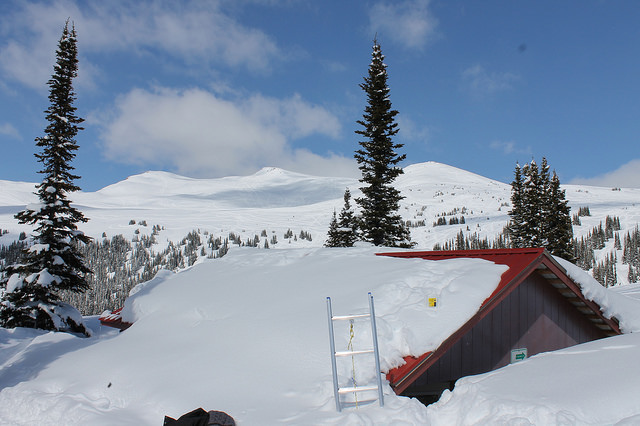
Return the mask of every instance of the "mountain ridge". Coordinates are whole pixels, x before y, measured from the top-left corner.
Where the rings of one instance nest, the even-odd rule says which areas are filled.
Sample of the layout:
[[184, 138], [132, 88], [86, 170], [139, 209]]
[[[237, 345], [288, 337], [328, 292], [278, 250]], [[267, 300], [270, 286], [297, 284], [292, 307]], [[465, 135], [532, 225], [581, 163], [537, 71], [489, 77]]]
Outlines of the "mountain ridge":
[[[209, 179], [190, 178], [167, 172], [151, 171], [131, 176], [124, 180], [94, 192], [80, 191], [71, 195], [73, 203], [90, 219], [88, 223], [80, 224], [80, 229], [93, 238], [112, 237], [120, 234], [130, 241], [150, 235], [152, 226], [164, 229], [156, 238], [156, 248], [161, 249], [171, 242], [178, 242], [191, 231], [196, 230], [225, 239], [232, 233], [243, 242], [261, 235], [261, 246], [269, 239], [271, 248], [321, 246], [324, 242], [332, 213], [342, 210], [344, 190], [349, 188], [354, 198], [360, 195], [360, 183], [356, 178], [311, 176], [268, 166], [249, 176], [232, 176]], [[510, 201], [510, 185], [441, 163], [428, 162], [408, 165], [394, 183], [405, 198], [401, 201], [399, 213], [411, 228], [412, 239], [419, 249], [430, 250], [436, 245], [456, 239], [460, 233], [491, 241], [502, 232], [509, 219]], [[592, 215], [581, 219], [581, 225], [574, 225], [574, 235], [579, 238], [587, 235], [610, 215], [619, 217], [622, 225], [621, 235], [634, 229], [640, 221], [640, 188], [608, 188], [573, 185], [562, 185], [574, 214], [581, 207], [589, 207]], [[34, 183], [0, 181], [0, 228], [10, 232], [0, 238], [0, 244], [6, 245], [17, 238], [20, 232], [30, 233], [30, 227], [18, 224], [13, 215], [36, 200]], [[312, 238], [283, 240], [283, 235], [292, 233]], [[612, 243], [598, 254], [613, 251]], [[447, 226], [435, 226], [436, 222], [444, 222]]]

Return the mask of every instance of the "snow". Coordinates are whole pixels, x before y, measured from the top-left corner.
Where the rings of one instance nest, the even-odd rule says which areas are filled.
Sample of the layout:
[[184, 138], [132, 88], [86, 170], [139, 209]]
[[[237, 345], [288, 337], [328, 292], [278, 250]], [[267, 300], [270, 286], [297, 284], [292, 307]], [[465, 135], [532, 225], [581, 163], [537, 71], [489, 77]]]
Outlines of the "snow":
[[[175, 417], [199, 407], [229, 412], [240, 424], [350, 425], [585, 424], [640, 424], [640, 373], [636, 367], [640, 354], [640, 284], [604, 289], [585, 273], [558, 259], [587, 295], [603, 307], [605, 315], [619, 319], [624, 335], [539, 355], [490, 373], [461, 379], [439, 402], [426, 408], [415, 400], [396, 396], [385, 382], [385, 406], [368, 405], [336, 412], [333, 397], [325, 298], [330, 295], [335, 315], [365, 312], [369, 290], [374, 294], [383, 371], [401, 364], [403, 356], [433, 350], [445, 337], [465, 322], [496, 285], [504, 267], [477, 259], [455, 259], [437, 262], [374, 256], [380, 249], [360, 246], [353, 249], [321, 249], [333, 211], [342, 209], [344, 189], [359, 197], [357, 179], [312, 177], [269, 167], [251, 176], [196, 180], [162, 172], [147, 172], [95, 192], [73, 193], [73, 202], [91, 220], [78, 226], [91, 237], [150, 233], [153, 225], [163, 226], [158, 242], [177, 241], [196, 227], [222, 237], [237, 231], [244, 240], [265, 229], [280, 236], [288, 229], [310, 231], [314, 240], [281, 241], [270, 250], [233, 247], [223, 259], [202, 261], [179, 273], [161, 271], [154, 279], [133, 289], [122, 314], [135, 324], [123, 333], [99, 325], [95, 317], [87, 319], [93, 334], [90, 338], [22, 329], [0, 329], [0, 425], [63, 424], [120, 425], [160, 425], [164, 415]], [[408, 166], [396, 182], [405, 197], [400, 208], [404, 220], [425, 220], [425, 226], [412, 228], [412, 238], [422, 250], [455, 237], [461, 230], [493, 238], [508, 220], [510, 186], [435, 162]], [[585, 235], [607, 215], [619, 216], [625, 233], [640, 222], [639, 189], [565, 186], [572, 209], [588, 205], [593, 216], [581, 218], [582, 226], [573, 227], [577, 236]], [[36, 201], [33, 184], [0, 181], [0, 228], [11, 231], [0, 237], [2, 245], [16, 240], [20, 231], [30, 232], [29, 226], [17, 224], [13, 215]], [[365, 356], [356, 363], [356, 378], [359, 385], [374, 381], [373, 361]], [[455, 210], [467, 220], [465, 225], [431, 227], [438, 215]], [[370, 344], [369, 326], [355, 322], [355, 349]], [[336, 346], [343, 351], [348, 342], [347, 325], [336, 324]], [[339, 365], [341, 383], [348, 383], [352, 373], [349, 359]], [[438, 297], [437, 308], [428, 308], [427, 298]], [[618, 275], [624, 283], [625, 266], [618, 266]]]
[[[337, 414], [333, 398], [325, 299], [332, 296], [334, 313], [350, 314], [366, 311], [368, 290], [374, 293], [383, 370], [399, 365], [403, 356], [433, 349], [439, 340], [469, 318], [497, 284], [504, 267], [481, 260], [426, 261], [375, 256], [376, 248], [350, 249], [303, 249], [281, 250], [234, 249], [222, 259], [205, 261], [178, 274], [165, 272], [135, 290], [123, 310], [125, 320], [136, 320], [133, 326], [119, 335], [97, 333], [97, 337], [88, 338], [84, 347], [44, 363], [46, 367], [29, 373], [13, 387], [5, 387], [0, 394], [0, 417], [15, 425], [39, 422], [58, 424], [158, 424], [165, 413], [175, 417], [198, 406], [226, 411], [241, 424], [334, 424], [404, 420], [409, 424], [424, 420], [425, 408], [416, 401], [394, 396], [386, 384], [386, 407], [370, 406]], [[357, 363], [357, 383], [375, 382], [373, 359], [365, 359]], [[355, 323], [354, 347], [370, 346], [370, 329], [367, 323]], [[336, 331], [337, 347], [347, 348], [347, 325]], [[436, 293], [442, 302], [437, 310], [429, 309], [425, 300]], [[463, 305], [446, 302], [462, 291], [469, 294]], [[342, 382], [348, 382], [350, 362], [341, 364], [340, 375]]]
[[580, 285], [582, 292], [588, 300], [595, 301], [601, 308], [604, 315], [608, 318], [615, 317], [620, 321], [620, 328], [623, 333], [629, 333], [640, 332], [640, 314], [635, 313], [638, 309], [638, 305], [635, 299], [625, 296], [624, 293], [616, 291], [609, 291], [601, 285], [591, 276], [583, 270], [575, 265], [563, 259], [555, 257], [556, 259], [567, 271], [569, 277]]
[[[635, 397], [640, 389], [640, 378], [635, 367], [640, 351], [640, 334], [628, 334], [533, 357], [526, 361], [487, 374], [464, 378], [436, 404], [426, 408], [414, 399], [396, 396], [384, 380], [385, 406], [371, 404], [336, 412], [333, 395], [325, 297], [331, 297], [335, 316], [367, 312], [369, 290], [374, 296], [383, 371], [400, 364], [403, 356], [431, 350], [468, 319], [496, 286], [505, 267], [481, 259], [458, 259], [433, 261], [375, 256], [380, 248], [360, 247], [348, 249], [315, 248], [276, 250], [237, 247], [220, 259], [203, 261], [179, 273], [161, 272], [155, 279], [135, 288], [122, 311], [125, 319], [136, 323], [121, 334], [89, 321], [95, 336], [83, 339], [63, 333], [0, 329], [0, 423], [16, 425], [38, 424], [145, 425], [160, 424], [164, 415], [176, 417], [198, 407], [230, 413], [240, 425], [289, 424], [302, 425], [421, 424], [604, 424], [640, 416]], [[635, 303], [635, 311], [614, 313], [629, 324], [640, 324], [640, 302], [603, 288], [597, 300], [609, 297], [615, 311], [615, 295]], [[369, 355], [356, 359], [356, 381], [361, 385], [375, 382], [374, 363]], [[358, 321], [354, 324], [354, 349], [370, 347], [370, 326]], [[348, 324], [336, 323], [336, 347], [345, 350], [348, 343]], [[346, 385], [352, 375], [350, 359], [338, 359], [340, 383]], [[437, 309], [428, 307], [427, 297], [438, 297]]]
[[538, 354], [524, 361], [487, 373], [459, 379], [452, 392], [445, 391], [439, 401], [427, 408], [432, 425], [470, 424], [497, 425], [511, 424], [528, 425], [564, 424], [597, 425], [609, 424], [624, 425], [636, 425], [640, 423], [640, 410], [636, 397], [640, 391], [640, 370], [636, 367], [640, 350], [640, 285], [621, 286], [607, 289], [598, 284], [590, 275], [567, 261], [556, 258], [567, 271], [569, 276], [579, 284], [586, 297], [597, 302], [603, 309], [604, 315], [619, 318], [621, 329], [627, 334], [603, 339], [551, 352]]
[[50, 244], [41, 244], [37, 243], [39, 244], [32, 244], [29, 248], [29, 252], [34, 253], [34, 254], [39, 253], [43, 251], [48, 251], [50, 246], [48, 245]]
[[49, 287], [52, 283], [56, 282], [60, 282], [58, 277], [53, 275], [49, 273], [48, 269], [44, 269], [36, 274], [32, 275], [27, 278], [27, 282], [35, 282], [34, 275], [38, 277], [37, 284], [43, 287]]
[[[159, 251], [164, 249], [169, 240], [176, 242], [195, 229], [225, 238], [233, 231], [244, 241], [260, 234], [263, 229], [277, 234], [280, 242], [270, 248], [322, 246], [333, 212], [342, 210], [344, 190], [348, 188], [354, 198], [361, 196], [359, 189], [361, 185], [356, 178], [320, 177], [294, 173], [276, 168], [265, 168], [251, 176], [235, 176], [213, 179], [193, 179], [165, 172], [146, 172], [94, 192], [77, 192], [70, 195], [74, 205], [90, 220], [77, 226], [87, 235], [100, 240], [105, 232], [107, 239], [120, 234], [131, 240], [138, 229], [141, 237], [150, 234], [152, 226], [159, 225], [164, 228], [157, 237]], [[429, 250], [436, 244], [455, 239], [460, 231], [492, 239], [502, 231], [507, 222], [510, 205], [510, 186], [457, 168], [434, 162], [408, 165], [395, 182], [405, 198], [400, 204], [400, 213], [404, 220], [415, 222], [423, 221], [425, 225], [411, 228], [412, 240], [417, 243], [417, 248]], [[580, 207], [589, 206], [592, 217], [581, 217], [582, 225], [573, 227], [576, 237], [586, 236], [607, 215], [619, 216], [622, 226], [621, 237], [640, 222], [640, 189], [629, 188], [613, 191], [609, 188], [566, 185], [566, 195], [574, 213]], [[30, 232], [30, 226], [17, 224], [14, 215], [28, 205], [34, 211], [39, 210], [33, 184], [0, 181], [0, 228], [10, 230], [11, 234], [0, 237], [0, 243], [10, 244], [21, 231]], [[465, 216], [465, 224], [432, 227], [433, 223], [444, 213], [458, 212], [445, 218]], [[313, 241], [282, 241], [281, 237], [289, 228], [297, 235], [302, 229], [312, 235]], [[617, 275], [621, 283], [626, 283], [627, 267], [619, 262]], [[612, 241], [602, 253], [612, 250]], [[149, 227], [138, 225], [144, 219]], [[133, 218], [137, 225], [128, 225]]]
[[12, 274], [8, 279], [5, 291], [8, 293], [10, 293], [20, 288], [24, 285], [24, 281], [21, 279], [21, 275], [19, 274]]
[[495, 371], [458, 380], [453, 392], [446, 391], [438, 402], [428, 407], [428, 417], [433, 425], [502, 425], [506, 424], [529, 425], [586, 425], [637, 424], [640, 419], [640, 408], [637, 402], [637, 396], [640, 389], [640, 374], [637, 364], [640, 353], [640, 334], [628, 334], [595, 341], [557, 351], [539, 354], [519, 363], [511, 365]]

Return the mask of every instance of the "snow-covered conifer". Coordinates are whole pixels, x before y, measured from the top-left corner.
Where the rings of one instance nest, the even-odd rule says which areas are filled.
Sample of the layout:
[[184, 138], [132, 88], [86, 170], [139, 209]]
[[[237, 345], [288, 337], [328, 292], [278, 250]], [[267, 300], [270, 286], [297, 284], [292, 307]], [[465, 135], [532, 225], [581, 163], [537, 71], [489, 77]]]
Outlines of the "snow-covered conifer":
[[549, 175], [549, 167], [544, 157], [539, 168], [534, 160], [521, 168], [519, 164], [516, 165], [511, 198], [512, 208], [509, 212], [510, 220], [508, 227], [511, 247], [545, 247], [553, 254], [569, 260], [574, 260], [572, 220], [568, 203], [565, 197], [565, 191], [560, 189], [560, 183], [557, 175], [554, 171], [552, 179]]
[[50, 107], [45, 111], [48, 124], [45, 130], [45, 136], [36, 138], [36, 144], [42, 151], [34, 155], [44, 168], [39, 172], [45, 176], [37, 188], [38, 202], [15, 215], [20, 224], [35, 225], [31, 244], [24, 250], [20, 262], [7, 267], [5, 277], [0, 283], [4, 290], [0, 308], [0, 324], [4, 327], [24, 327], [75, 332], [88, 334], [76, 309], [60, 300], [59, 293], [63, 291], [84, 292], [88, 287], [85, 275], [90, 272], [77, 248], [78, 243], [85, 243], [91, 240], [76, 228], [78, 223], [87, 221], [83, 214], [72, 206], [67, 194], [81, 189], [72, 182], [80, 177], [73, 174], [72, 160], [78, 147], [75, 139], [83, 119], [76, 116], [76, 109], [73, 104], [75, 97], [72, 81], [77, 75], [77, 50], [75, 29], [67, 21], [58, 44], [57, 59], [52, 77], [48, 82]]
[[511, 185], [512, 189], [511, 200], [512, 208], [509, 212], [510, 220], [508, 227], [509, 235], [512, 247], [517, 248], [525, 247], [524, 232], [524, 227], [523, 223], [525, 219], [525, 214], [523, 200], [524, 187], [523, 185], [522, 170], [520, 165], [516, 164], [514, 175], [514, 179]]
[[328, 231], [327, 238], [324, 245], [326, 247], [340, 247], [340, 243], [338, 223], [336, 211], [334, 209], [332, 218], [330, 222]]
[[336, 214], [335, 209], [329, 226], [328, 237], [325, 246], [328, 247], [352, 247], [357, 240], [358, 220], [350, 205], [351, 194], [347, 187], [343, 196], [344, 202], [344, 206], [340, 213], [339, 218]]
[[573, 233], [570, 209], [568, 202], [565, 197], [565, 191], [560, 188], [560, 182], [555, 170], [550, 181], [548, 199], [549, 207], [545, 219], [547, 234], [545, 239], [547, 240], [546, 246], [550, 253], [570, 261], [574, 261], [573, 250]]
[[352, 247], [357, 240], [358, 220], [351, 206], [350, 199], [351, 201], [351, 193], [347, 187], [343, 196], [344, 204], [343, 208], [340, 213], [338, 223], [341, 243], [343, 247]]
[[388, 75], [380, 45], [374, 40], [372, 59], [368, 73], [360, 87], [366, 92], [368, 102], [362, 120], [356, 121], [364, 128], [355, 132], [365, 138], [359, 142], [361, 148], [354, 153], [362, 174], [360, 182], [366, 185], [361, 188], [363, 196], [355, 200], [361, 208], [361, 224], [362, 238], [378, 246], [411, 246], [409, 230], [398, 213], [401, 196], [400, 191], [392, 186], [393, 181], [404, 171], [396, 165], [405, 159], [406, 155], [398, 155], [395, 151], [404, 145], [395, 143], [391, 139], [399, 132], [395, 118], [399, 111], [392, 109], [387, 82]]

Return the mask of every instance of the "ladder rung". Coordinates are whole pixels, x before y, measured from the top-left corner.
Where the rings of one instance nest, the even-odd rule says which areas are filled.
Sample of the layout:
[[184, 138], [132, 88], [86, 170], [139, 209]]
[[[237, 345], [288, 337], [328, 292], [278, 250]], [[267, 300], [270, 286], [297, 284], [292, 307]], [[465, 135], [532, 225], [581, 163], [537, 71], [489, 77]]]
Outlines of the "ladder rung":
[[348, 315], [344, 316], [334, 316], [333, 315], [332, 320], [346, 320], [350, 319], [363, 318], [370, 317], [370, 314], [365, 314]]
[[[368, 292], [369, 306], [369, 313], [340, 316], [333, 316], [330, 297], [326, 298], [330, 342], [334, 397], [336, 405], [336, 409], [339, 413], [343, 407], [350, 407], [355, 405], [351, 402], [341, 402], [341, 394], [345, 394], [359, 392], [367, 392], [377, 391], [377, 398], [372, 400], [362, 401], [359, 403], [369, 403], [378, 400], [380, 407], [384, 407], [384, 402], [377, 336], [376, 321], [372, 292]], [[360, 387], [355, 386], [355, 370], [354, 376], [353, 387], [340, 388], [338, 383], [337, 364], [337, 357], [351, 356], [361, 354], [372, 354], [375, 362], [375, 369], [377, 386], [368, 385]], [[351, 320], [352, 326], [350, 333], [352, 338], [354, 337], [353, 330], [353, 319], [361, 319], [370, 319], [373, 348], [369, 349], [353, 351], [354, 350], [340, 351], [336, 351], [335, 345], [334, 326], [334, 321], [339, 320]], [[351, 343], [346, 349], [353, 349]], [[355, 406], [358, 407], [358, 402], [356, 397]], [[372, 394], [364, 394], [370, 398]], [[352, 367], [355, 369], [355, 363]]]
[[338, 392], [341, 394], [357, 392], [368, 391], [376, 391], [378, 390], [378, 386], [365, 386], [361, 387], [349, 387], [339, 388]]
[[368, 350], [349, 351], [345, 351], [335, 352], [335, 356], [337, 357], [342, 356], [346, 356], [362, 354], [374, 353], [374, 349], [370, 349]]

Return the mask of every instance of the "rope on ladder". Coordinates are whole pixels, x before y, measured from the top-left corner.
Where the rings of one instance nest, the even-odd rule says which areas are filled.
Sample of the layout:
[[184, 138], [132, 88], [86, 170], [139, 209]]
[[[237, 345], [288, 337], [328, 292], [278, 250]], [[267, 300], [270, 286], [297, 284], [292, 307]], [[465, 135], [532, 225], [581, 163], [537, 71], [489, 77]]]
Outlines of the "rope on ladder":
[[[347, 351], [354, 351], [353, 345], [354, 333], [354, 321], [352, 318], [350, 321], [350, 337], [349, 342], [347, 346]], [[357, 386], [356, 382], [355, 363], [355, 356], [351, 354], [352, 362], [352, 375], [353, 387], [356, 388]], [[357, 391], [354, 391], [355, 405], [358, 409], [358, 404]]]

